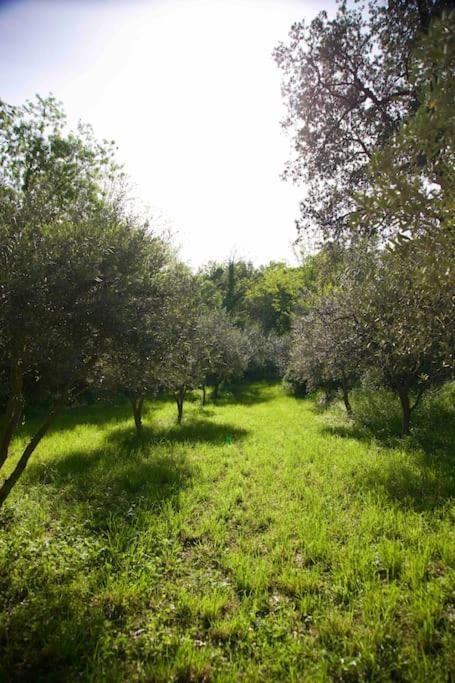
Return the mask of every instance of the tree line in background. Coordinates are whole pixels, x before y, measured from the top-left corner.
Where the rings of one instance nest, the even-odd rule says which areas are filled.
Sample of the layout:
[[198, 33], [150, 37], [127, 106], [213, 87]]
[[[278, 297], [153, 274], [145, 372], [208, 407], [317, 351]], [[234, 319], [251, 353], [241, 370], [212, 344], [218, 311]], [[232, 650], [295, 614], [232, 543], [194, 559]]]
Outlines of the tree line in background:
[[396, 393], [402, 408], [402, 435], [409, 434], [411, 416], [426, 389], [453, 377], [455, 338], [454, 216], [455, 22], [448, 3], [421, 1], [350, 9], [343, 1], [332, 21], [323, 12], [308, 26], [301, 22], [292, 27], [289, 45], [279, 45], [275, 54], [284, 75], [283, 91], [287, 100], [295, 153], [286, 174], [304, 181], [308, 196], [302, 204], [301, 235], [317, 228], [322, 241], [319, 251], [294, 268], [278, 262], [259, 268], [241, 259], [209, 263], [194, 274], [178, 258], [170, 240], [131, 206], [125, 176], [115, 162], [113, 143], [96, 141], [88, 126], [69, 131], [60, 104], [50, 97], [14, 107], [0, 101], [0, 397], [4, 411], [0, 441], [0, 472], [6, 472], [12, 441], [29, 405], [47, 406], [46, 416], [0, 485], [0, 507], [5, 501], [58, 412], [89, 389], [102, 396], [122, 395], [130, 401], [136, 430], [141, 434], [144, 399], [164, 392], [174, 394], [180, 423], [188, 390], [201, 389], [204, 404], [208, 386], [215, 401], [223, 382], [239, 377], [280, 376], [297, 394], [323, 388], [328, 396], [338, 390], [351, 416], [350, 391], [354, 385], [384, 386]]

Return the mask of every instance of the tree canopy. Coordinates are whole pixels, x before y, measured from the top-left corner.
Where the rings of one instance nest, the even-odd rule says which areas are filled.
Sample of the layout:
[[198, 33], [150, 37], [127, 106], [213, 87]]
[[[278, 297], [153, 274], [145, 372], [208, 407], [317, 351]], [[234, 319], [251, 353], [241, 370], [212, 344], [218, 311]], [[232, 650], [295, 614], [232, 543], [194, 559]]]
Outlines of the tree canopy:
[[[425, 51], [425, 39], [434, 21], [454, 6], [451, 0], [413, 0], [409, 2], [377, 2], [348, 4], [345, 0], [339, 2], [336, 16], [331, 20], [324, 11], [308, 24], [303, 20], [292, 25], [288, 44], [282, 43], [275, 49], [275, 58], [283, 74], [282, 91], [289, 111], [283, 124], [292, 137], [293, 154], [284, 175], [306, 188], [306, 196], [301, 205], [300, 230], [317, 231], [324, 237], [341, 236], [350, 231], [350, 218], [355, 209], [352, 194], [365, 188], [373, 155], [399, 130], [401, 123], [413, 115], [422, 103], [422, 94], [411, 64], [416, 54], [416, 48]], [[437, 44], [433, 34], [430, 39], [432, 47]]]

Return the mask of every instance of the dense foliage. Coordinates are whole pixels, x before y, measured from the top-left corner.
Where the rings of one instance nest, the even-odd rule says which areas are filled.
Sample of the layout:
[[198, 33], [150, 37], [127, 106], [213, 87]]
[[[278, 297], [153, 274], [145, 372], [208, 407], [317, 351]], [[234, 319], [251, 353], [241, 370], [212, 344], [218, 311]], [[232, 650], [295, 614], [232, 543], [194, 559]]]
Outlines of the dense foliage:
[[[325, 235], [341, 235], [351, 232], [350, 218], [357, 208], [351, 196], [354, 190], [364, 188], [369, 174], [370, 163], [378, 148], [382, 148], [422, 104], [420, 85], [412, 63], [419, 51], [430, 61], [432, 52], [439, 50], [435, 28], [441, 15], [446, 21], [448, 11], [454, 6], [452, 0], [422, 0], [358, 3], [338, 2], [338, 14], [331, 20], [324, 11], [307, 25], [305, 21], [295, 23], [291, 30], [288, 44], [280, 43], [275, 52], [275, 58], [283, 73], [283, 92], [289, 113], [284, 123], [292, 136], [294, 154], [286, 169], [286, 176], [307, 186], [307, 197], [302, 203], [301, 230], [312, 230], [316, 227]], [[428, 74], [421, 72], [427, 86]]]
[[302, 205], [301, 233], [317, 230], [332, 260], [332, 293], [320, 291], [307, 310], [293, 321], [293, 346], [287, 376], [297, 386], [326, 388], [341, 386], [347, 410], [351, 412], [346, 391], [354, 380], [374, 376], [376, 384], [394, 390], [402, 407], [402, 434], [409, 434], [411, 413], [418, 406], [423, 391], [453, 375], [455, 348], [455, 242], [453, 226], [455, 186], [454, 164], [455, 40], [455, 15], [449, 2], [369, 3], [367, 7], [340, 2], [336, 16], [330, 21], [323, 11], [308, 27], [303, 22], [293, 26], [289, 44], [278, 46], [275, 56], [284, 73], [283, 91], [290, 111], [286, 124], [293, 132], [295, 155], [286, 172], [305, 182], [308, 194]]
[[[294, 267], [276, 261], [260, 267], [240, 258], [208, 263], [195, 274], [179, 259], [169, 239], [131, 205], [125, 176], [115, 161], [113, 143], [95, 141], [89, 126], [69, 130], [60, 104], [51, 97], [14, 107], [0, 101], [0, 509], [0, 589], [6, 605], [0, 620], [0, 674], [23, 680], [63, 679], [200, 681], [267, 677], [278, 680], [449, 680], [453, 545], [448, 542], [453, 475], [449, 442], [452, 437], [455, 361], [455, 12], [449, 0], [341, 2], [333, 20], [322, 11], [309, 25], [299, 21], [274, 54], [281, 68], [294, 154], [284, 174], [304, 186], [300, 236], [318, 235], [318, 251]], [[318, 416], [314, 401], [296, 402], [270, 383], [279, 378], [296, 397], [322, 391], [324, 406], [339, 396], [346, 410]], [[43, 438], [48, 451], [18, 481]], [[18, 482], [22, 497], [3, 505]], [[150, 398], [159, 417], [150, 431]], [[80, 406], [84, 393], [103, 405]], [[195, 493], [179, 492], [199, 477]], [[269, 381], [239, 386], [240, 379]], [[171, 419], [169, 398], [178, 406]], [[223, 410], [233, 423], [219, 422]]]
[[[1, 105], [0, 238], [0, 258], [2, 265], [0, 276], [0, 364], [2, 379], [7, 387], [5, 412], [0, 447], [0, 467], [4, 466], [8, 458], [10, 443], [22, 418], [25, 406], [39, 394], [50, 404], [48, 415], [26, 446], [20, 458], [0, 488], [0, 506], [5, 500], [58, 411], [92, 380], [96, 364], [117, 337], [124, 334], [132, 303], [143, 297], [147, 287], [144, 263], [156, 259], [154, 240], [147, 229], [126, 212], [122, 201], [121, 176], [112, 159], [110, 145], [94, 143], [89, 130], [81, 128], [75, 133], [67, 132], [62, 112], [55, 100], [40, 100], [17, 108]], [[160, 268], [160, 256], [152, 268]]]

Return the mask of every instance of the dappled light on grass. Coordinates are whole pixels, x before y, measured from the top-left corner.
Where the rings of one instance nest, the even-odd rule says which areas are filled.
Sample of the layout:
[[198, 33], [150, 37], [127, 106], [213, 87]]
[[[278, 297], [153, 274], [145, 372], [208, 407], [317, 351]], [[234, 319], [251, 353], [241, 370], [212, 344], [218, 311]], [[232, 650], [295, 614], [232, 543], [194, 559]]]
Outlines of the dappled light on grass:
[[[71, 500], [78, 500], [97, 510], [101, 510], [102, 518], [108, 509], [110, 515], [126, 513], [133, 507], [137, 509], [159, 507], [163, 502], [176, 496], [190, 478], [192, 472], [185, 451], [204, 443], [217, 446], [240, 441], [248, 432], [231, 424], [210, 422], [197, 416], [199, 412], [196, 405], [196, 415], [179, 426], [172, 419], [159, 426], [151, 424], [146, 426], [142, 435], [137, 436], [131, 419], [116, 422], [109, 419], [109, 408], [102, 411], [106, 415], [105, 429], [96, 448], [69, 450], [54, 462], [47, 461], [30, 466], [27, 475], [30, 484], [43, 484], [54, 489], [56, 494]], [[80, 427], [78, 433], [84, 433], [84, 427]], [[94, 425], [101, 424], [95, 418]]]
[[[180, 425], [167, 426], [159, 428], [152, 425], [144, 429], [143, 435], [139, 437], [131, 432], [131, 428], [117, 429], [109, 435], [109, 440], [118, 444], [121, 448], [134, 449], [134, 445], [147, 444], [151, 447], [158, 444], [186, 444], [193, 445], [203, 442], [209, 442], [215, 444], [223, 444], [228, 437], [237, 440], [244, 438], [247, 434], [246, 430], [239, 428], [232, 424], [224, 423], [215, 423], [205, 419], [194, 419], [185, 421]], [[202, 414], [206, 413], [205, 409], [201, 409]]]
[[[368, 391], [358, 389], [353, 392], [354, 415], [352, 420], [346, 420], [343, 413], [340, 420], [333, 422], [326, 426], [327, 433], [343, 437], [356, 439], [371, 443], [376, 442], [387, 448], [400, 448], [405, 447], [411, 451], [422, 450], [429, 456], [437, 455], [452, 461], [455, 457], [455, 422], [454, 418], [455, 408], [455, 383], [447, 383], [440, 389], [427, 394], [423, 399], [414, 417], [411, 433], [404, 441], [401, 437], [401, 419], [398, 399], [390, 392], [380, 389]], [[325, 403], [319, 396], [314, 403], [314, 411], [318, 414], [326, 414], [334, 403]]]
[[238, 384], [233, 384], [223, 391], [220, 397], [217, 401], [218, 404], [225, 405], [233, 404], [248, 406], [272, 400], [273, 396], [269, 393], [263, 392], [263, 386], [271, 386], [273, 386], [274, 382], [264, 382], [262, 386], [255, 384], [242, 382]]
[[69, 411], [42, 444], [16, 492], [0, 515], [0, 590], [4, 611], [0, 622], [1, 674], [15, 680], [72, 680], [76, 678], [113, 681], [308, 680], [446, 680], [451, 665], [455, 543], [451, 514], [454, 490], [450, 459], [418, 448], [408, 440], [386, 447], [346, 419], [337, 403], [321, 414], [315, 413], [313, 399], [297, 400], [284, 395], [280, 387], [260, 382], [240, 389], [227, 387], [218, 405], [187, 401], [185, 422], [178, 427], [173, 402], [160, 401], [146, 404], [143, 438], [137, 438], [128, 406], [75, 408], [86, 418], [78, 428]]
[[360, 463], [354, 476], [359, 488], [388, 498], [396, 505], [413, 508], [418, 511], [432, 510], [452, 504], [455, 497], [455, 384], [447, 384], [441, 391], [427, 395], [416, 415], [411, 435], [404, 440], [400, 438], [400, 423], [399, 408], [396, 398], [388, 392], [382, 391], [365, 395], [359, 392], [354, 395], [355, 420], [346, 420], [343, 416], [336, 418], [332, 417], [322, 429], [322, 435], [337, 437], [353, 442], [357, 441], [378, 452], [378, 456], [374, 462]]
[[394, 460], [394, 454], [386, 454], [382, 461], [360, 470], [356, 478], [357, 483], [367, 491], [386, 497], [397, 506], [414, 509], [421, 512], [434, 510], [445, 507], [449, 509], [455, 497], [455, 477], [453, 460], [450, 464], [442, 460], [429, 462], [423, 454], [413, 453], [407, 455], [403, 455], [398, 464]]

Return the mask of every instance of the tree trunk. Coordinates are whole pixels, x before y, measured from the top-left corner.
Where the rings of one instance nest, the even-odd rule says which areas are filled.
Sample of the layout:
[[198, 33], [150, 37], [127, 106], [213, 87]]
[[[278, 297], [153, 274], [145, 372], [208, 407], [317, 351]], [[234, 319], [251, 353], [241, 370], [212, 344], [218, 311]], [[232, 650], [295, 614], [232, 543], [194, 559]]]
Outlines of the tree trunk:
[[22, 415], [23, 407], [24, 404], [22, 391], [23, 387], [23, 371], [19, 360], [15, 359], [12, 364], [11, 370], [10, 389], [10, 393], [4, 416], [4, 421], [2, 433], [0, 440], [0, 469], [8, 458], [9, 447]]
[[342, 385], [343, 400], [348, 416], [351, 417], [353, 413], [351, 405], [349, 399], [349, 395], [347, 382], [345, 378], [343, 378]]
[[218, 399], [219, 393], [219, 389], [221, 382], [216, 382], [214, 385], [212, 393], [212, 398], [215, 403]]
[[1, 508], [24, 470], [31, 456], [42, 439], [48, 430], [51, 424], [64, 405], [66, 399], [66, 395], [60, 398], [56, 403], [41, 426], [32, 438], [24, 450], [21, 456], [9, 478], [5, 480], [0, 490], [0, 508]]
[[324, 389], [324, 397], [323, 401], [325, 406], [329, 406], [329, 405], [331, 402], [333, 397], [331, 389]]
[[176, 394], [176, 400], [178, 412], [178, 419], [177, 417], [178, 424], [181, 424], [183, 417], [183, 405], [185, 393], [185, 388], [181, 386]]
[[206, 404], [206, 388], [204, 384], [201, 388], [202, 388], [202, 406], [205, 406]]
[[133, 413], [137, 436], [143, 436], [142, 411], [144, 398], [140, 398], [138, 399], [131, 399], [132, 409], [133, 409]]
[[409, 391], [407, 387], [400, 386], [398, 389], [398, 393], [400, 400], [402, 411], [402, 437], [406, 436], [410, 434], [410, 425], [411, 409], [409, 395]]

